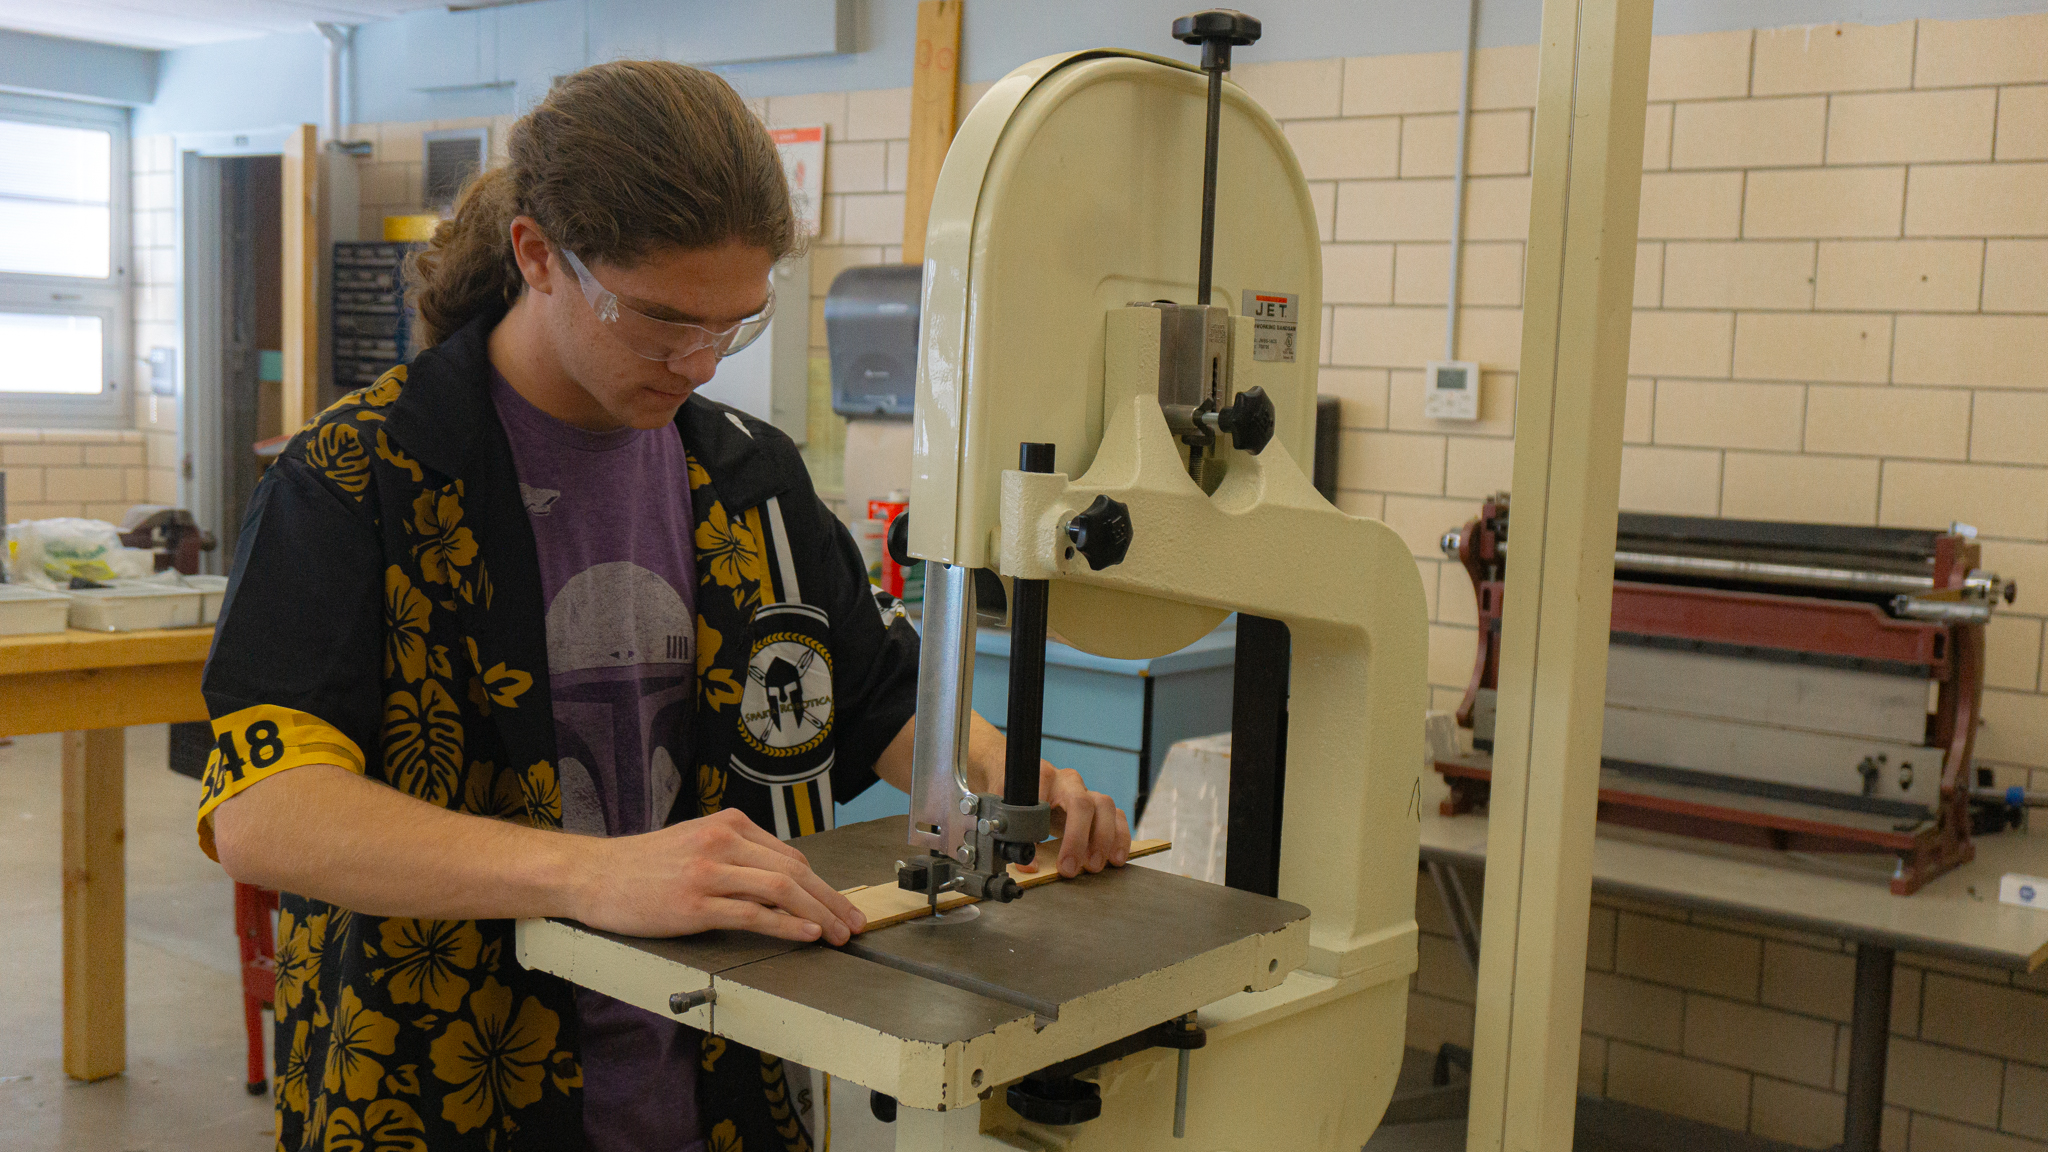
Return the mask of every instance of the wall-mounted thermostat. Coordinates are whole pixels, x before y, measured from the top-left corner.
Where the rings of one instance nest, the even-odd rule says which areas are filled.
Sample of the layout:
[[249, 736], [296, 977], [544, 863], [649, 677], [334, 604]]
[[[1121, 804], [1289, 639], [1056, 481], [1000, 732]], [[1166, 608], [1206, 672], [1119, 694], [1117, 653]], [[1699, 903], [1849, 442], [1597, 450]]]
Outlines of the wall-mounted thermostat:
[[1424, 415], [1434, 419], [1474, 421], [1478, 419], [1479, 397], [1479, 368], [1475, 362], [1429, 362], [1426, 369]]

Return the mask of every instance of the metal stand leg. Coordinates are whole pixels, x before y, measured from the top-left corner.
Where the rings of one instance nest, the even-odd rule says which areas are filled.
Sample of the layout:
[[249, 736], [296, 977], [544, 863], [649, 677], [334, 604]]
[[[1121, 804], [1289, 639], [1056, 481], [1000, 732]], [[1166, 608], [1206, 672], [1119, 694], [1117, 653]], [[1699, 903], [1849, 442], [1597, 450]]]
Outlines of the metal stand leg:
[[1469, 969], [1476, 975], [1478, 969], [1479, 949], [1479, 935], [1469, 899], [1464, 888], [1460, 874], [1451, 866], [1431, 860], [1426, 865], [1450, 923], [1456, 944]]
[[1892, 948], [1862, 942], [1857, 945], [1843, 1152], [1879, 1152], [1883, 1112], [1895, 954]]

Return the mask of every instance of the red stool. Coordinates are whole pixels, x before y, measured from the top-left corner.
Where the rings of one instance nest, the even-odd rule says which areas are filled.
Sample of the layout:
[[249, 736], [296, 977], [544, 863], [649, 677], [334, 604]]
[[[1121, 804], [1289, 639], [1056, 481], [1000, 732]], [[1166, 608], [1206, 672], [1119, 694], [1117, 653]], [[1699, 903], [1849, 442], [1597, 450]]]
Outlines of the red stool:
[[257, 886], [235, 883], [235, 915], [247, 1036], [247, 1091], [252, 1095], [262, 1095], [267, 1089], [263, 1017], [263, 1010], [273, 1006], [275, 982], [275, 954], [272, 915], [278, 908], [278, 892]]

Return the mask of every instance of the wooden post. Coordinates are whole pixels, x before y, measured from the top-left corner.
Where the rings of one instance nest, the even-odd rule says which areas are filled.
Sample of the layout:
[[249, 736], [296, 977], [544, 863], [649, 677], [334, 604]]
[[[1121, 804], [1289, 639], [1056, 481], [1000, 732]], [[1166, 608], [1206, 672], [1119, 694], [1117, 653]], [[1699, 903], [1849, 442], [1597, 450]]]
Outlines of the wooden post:
[[905, 201], [902, 261], [922, 265], [931, 200], [944, 159], [957, 125], [959, 73], [958, 69], [963, 0], [920, 0], [918, 11]]
[[1568, 1152], [1572, 1148], [1609, 625], [1652, 6], [1651, 0], [1551, 0], [1544, 4], [1512, 491], [1515, 545], [1508, 567], [1467, 1152]]
[[282, 353], [283, 359], [282, 418], [283, 432], [294, 433], [320, 411], [319, 300], [318, 288], [320, 215], [318, 199], [320, 154], [315, 125], [303, 124], [287, 133], [282, 163], [282, 208], [283, 290]]
[[63, 947], [64, 1068], [69, 1077], [90, 1081], [117, 1075], [125, 1068], [125, 859], [124, 842], [125, 732], [124, 728], [65, 732], [62, 745]]

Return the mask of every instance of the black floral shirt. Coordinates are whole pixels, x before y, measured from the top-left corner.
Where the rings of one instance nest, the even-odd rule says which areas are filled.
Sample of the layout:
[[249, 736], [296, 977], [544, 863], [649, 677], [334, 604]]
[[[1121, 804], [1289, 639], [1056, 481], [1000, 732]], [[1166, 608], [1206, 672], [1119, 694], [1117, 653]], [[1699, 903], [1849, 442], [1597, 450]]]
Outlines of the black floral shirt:
[[[216, 736], [198, 817], [201, 845], [212, 854], [212, 809], [254, 782], [307, 763], [336, 764], [448, 809], [555, 829], [562, 823], [539, 567], [507, 440], [488, 396], [487, 317], [340, 402], [295, 437], [253, 496], [204, 684]], [[873, 762], [915, 710], [916, 635], [869, 585], [855, 544], [814, 493], [795, 445], [768, 424], [695, 396], [676, 417], [688, 458], [699, 587], [694, 775], [667, 818], [670, 823], [734, 807], [787, 839], [831, 827], [832, 808], [874, 784]], [[518, 964], [511, 921], [431, 921], [367, 916], [286, 892], [281, 899], [275, 996], [279, 1149], [330, 1152], [556, 1151], [583, 1147], [575, 1001], [568, 984]], [[698, 1106], [710, 1152], [802, 1152], [810, 1147], [779, 1059], [708, 1036], [701, 1045]]]

